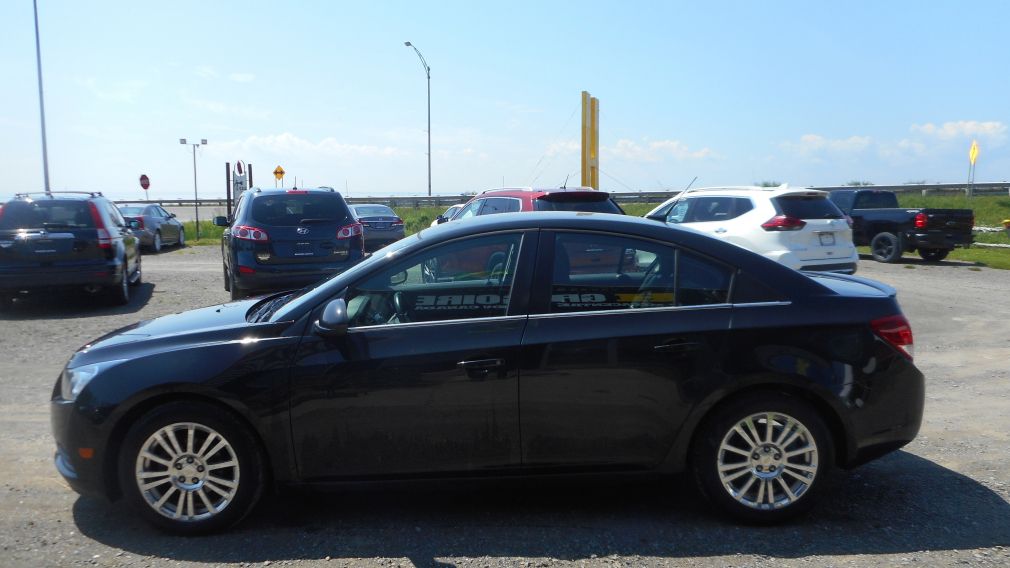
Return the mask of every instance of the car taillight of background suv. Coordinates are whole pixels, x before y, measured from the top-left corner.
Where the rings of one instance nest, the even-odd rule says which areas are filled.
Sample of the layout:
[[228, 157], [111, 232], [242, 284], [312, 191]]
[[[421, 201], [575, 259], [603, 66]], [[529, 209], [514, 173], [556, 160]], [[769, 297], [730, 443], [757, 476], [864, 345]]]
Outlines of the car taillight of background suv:
[[217, 217], [214, 221], [215, 225], [226, 227], [222, 239], [224, 287], [231, 292], [232, 299], [240, 299], [254, 293], [299, 288], [340, 272], [354, 265], [364, 257], [364, 243], [362, 226], [351, 212], [342, 196], [330, 188], [311, 189], [271, 190], [254, 188], [243, 193], [236, 204], [233, 218]]

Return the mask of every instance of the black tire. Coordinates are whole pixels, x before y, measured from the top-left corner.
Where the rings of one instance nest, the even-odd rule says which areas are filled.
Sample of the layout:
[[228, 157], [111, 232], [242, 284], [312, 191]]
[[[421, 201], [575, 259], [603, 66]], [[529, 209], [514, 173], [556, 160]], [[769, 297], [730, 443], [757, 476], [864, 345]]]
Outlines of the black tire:
[[134, 279], [129, 282], [129, 285], [135, 287], [139, 286], [142, 282], [143, 275], [142, 270], [142, 255], [138, 254], [137, 259], [137, 266]]
[[231, 291], [231, 281], [229, 273], [227, 266], [223, 266], [223, 283], [225, 291]]
[[[734, 518], [748, 523], [770, 524], [782, 521], [804, 512], [814, 504], [834, 464], [833, 440], [822, 418], [806, 403], [788, 395], [768, 392], [744, 397], [730, 402], [702, 424], [695, 437], [690, 458], [690, 465], [699, 488], [720, 510]], [[737, 432], [737, 427], [748, 432], [752, 439], [746, 439]], [[788, 454], [805, 448], [813, 450], [793, 455]], [[749, 419], [754, 431], [742, 424]], [[770, 434], [768, 428], [768, 416], [772, 416]], [[729, 446], [736, 448], [738, 452], [722, 449]]]
[[[236, 416], [216, 406], [201, 402], [179, 401], [159, 406], [145, 414], [130, 428], [118, 456], [119, 481], [124, 497], [148, 522], [168, 532], [185, 535], [207, 534], [233, 526], [249, 514], [261, 496], [266, 475], [263, 457], [252, 433]], [[160, 461], [145, 459], [145, 452], [159, 457]], [[194, 441], [189, 445], [188, 436], [192, 429]], [[147, 480], [146, 488], [140, 484], [140, 479]], [[169, 447], [157, 440], [159, 434]], [[177, 510], [182, 518], [172, 518]]]
[[152, 241], [151, 250], [155, 253], [160, 253], [162, 248], [162, 240], [160, 231], [156, 231]]
[[6, 294], [0, 294], [0, 312], [4, 312], [12, 310], [14, 300], [13, 296]]
[[186, 246], [185, 243], [186, 238], [185, 235], [185, 230], [181, 228], [180, 229], [177, 244], [179, 248], [183, 248]]
[[918, 251], [919, 255], [925, 260], [931, 262], [939, 262], [945, 259], [948, 255], [950, 251], [949, 249], [923, 249], [921, 247]]
[[114, 306], [127, 305], [130, 299], [128, 264], [124, 258], [123, 265], [122, 276], [117, 283], [106, 288], [106, 292], [109, 303]]
[[229, 284], [228, 289], [230, 293], [231, 300], [235, 301], [244, 299], [247, 295], [247, 293], [238, 287], [233, 273], [229, 272]]
[[871, 254], [874, 259], [880, 262], [889, 263], [894, 263], [899, 261], [903, 255], [902, 245], [898, 236], [892, 233], [887, 232], [883, 232], [874, 236], [870, 244]]

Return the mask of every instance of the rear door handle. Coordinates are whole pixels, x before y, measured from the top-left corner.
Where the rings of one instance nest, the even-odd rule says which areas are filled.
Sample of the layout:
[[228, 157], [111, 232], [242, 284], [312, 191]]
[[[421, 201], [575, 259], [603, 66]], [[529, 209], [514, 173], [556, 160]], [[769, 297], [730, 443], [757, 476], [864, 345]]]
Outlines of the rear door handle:
[[717, 234], [722, 234], [727, 232], [727, 229], [723, 228], [718, 228], [713, 231]]
[[653, 346], [654, 352], [661, 353], [686, 353], [701, 350], [704, 344], [697, 342], [679, 341], [681, 342], [672, 342]]
[[457, 363], [457, 367], [464, 369], [488, 369], [502, 366], [504, 363], [504, 359], [481, 359], [483, 360], [461, 361]]

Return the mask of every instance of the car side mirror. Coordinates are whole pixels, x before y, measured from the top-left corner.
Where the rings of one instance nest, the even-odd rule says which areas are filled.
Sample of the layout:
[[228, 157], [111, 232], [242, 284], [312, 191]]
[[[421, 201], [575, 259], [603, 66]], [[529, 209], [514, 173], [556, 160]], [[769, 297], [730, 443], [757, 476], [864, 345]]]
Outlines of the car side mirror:
[[131, 220], [130, 219], [129, 224], [130, 229], [135, 230], [140, 229], [141, 226], [139, 221], [137, 220]]
[[443, 215], [440, 215], [436, 218], [437, 224], [442, 224], [450, 220]]
[[667, 221], [666, 220], [666, 216], [662, 214], [652, 214], [654, 215], [649, 215], [645, 217], [648, 219], [663, 222]]
[[168, 216], [170, 218], [176, 218], [176, 214], [174, 213], [169, 213]]
[[214, 226], [227, 227], [229, 224], [228, 219], [223, 216], [215, 216], [213, 222]]
[[346, 303], [344, 299], [339, 298], [331, 301], [324, 307], [320, 315], [319, 319], [315, 321], [313, 325], [315, 333], [322, 336], [333, 337], [344, 336], [347, 332], [349, 322]]

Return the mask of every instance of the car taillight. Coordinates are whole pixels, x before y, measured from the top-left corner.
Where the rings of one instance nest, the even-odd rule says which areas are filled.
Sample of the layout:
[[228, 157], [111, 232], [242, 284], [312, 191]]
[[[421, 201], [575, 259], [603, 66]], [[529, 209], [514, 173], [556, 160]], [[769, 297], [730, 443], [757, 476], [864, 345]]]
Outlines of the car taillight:
[[139, 230], [140, 229], [144, 229], [145, 226], [143, 217], [138, 217], [133, 219], [133, 220], [137, 221]]
[[913, 333], [908, 320], [901, 314], [877, 319], [870, 322], [871, 327], [876, 335], [882, 338], [889, 344], [894, 347], [911, 361], [914, 355], [914, 348]]
[[848, 215], [844, 215], [845, 219], [849, 228], [853, 228], [853, 219]]
[[232, 228], [231, 233], [233, 237], [240, 239], [261, 242], [265, 242], [269, 241], [268, 234], [263, 230], [259, 228], [251, 226], [240, 225]]
[[975, 224], [975, 217], [973, 213], [970, 219], [970, 227], [973, 228]]
[[106, 227], [103, 219], [99, 212], [95, 203], [89, 201], [88, 203], [91, 216], [94, 224], [97, 230], [98, 240], [98, 247], [104, 249], [112, 249], [112, 239], [110, 234]]
[[362, 235], [362, 224], [358, 222], [341, 227], [337, 230], [336, 237], [339, 240], [346, 239]]
[[398, 218], [392, 222], [392, 225], [403, 225], [404, 223], [402, 219]]
[[306, 190], [302, 190], [292, 189], [285, 192], [288, 194], [299, 194], [299, 195], [303, 194], [307, 194], [310, 193]]
[[3, 211], [4, 207], [3, 204], [0, 204], [0, 219], [2, 219], [3, 215]]
[[807, 223], [801, 219], [785, 215], [778, 215], [773, 217], [761, 225], [762, 228], [767, 231], [793, 231], [802, 229]]
[[927, 227], [928, 219], [927, 215], [921, 212], [916, 214], [914, 218], [914, 224], [915, 228], [923, 229]]

